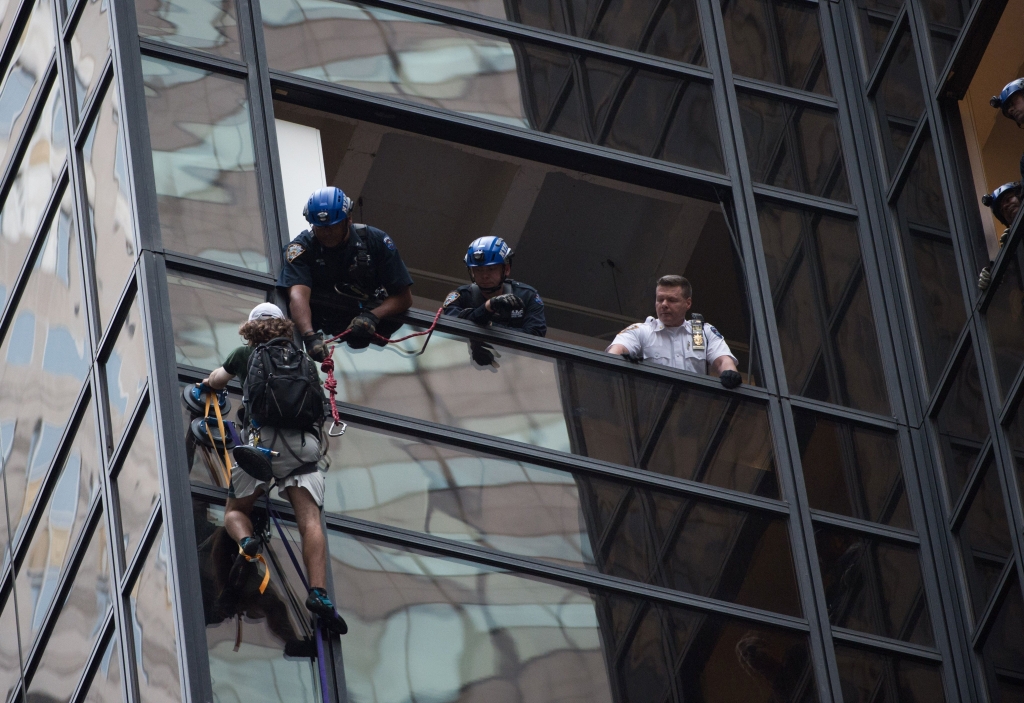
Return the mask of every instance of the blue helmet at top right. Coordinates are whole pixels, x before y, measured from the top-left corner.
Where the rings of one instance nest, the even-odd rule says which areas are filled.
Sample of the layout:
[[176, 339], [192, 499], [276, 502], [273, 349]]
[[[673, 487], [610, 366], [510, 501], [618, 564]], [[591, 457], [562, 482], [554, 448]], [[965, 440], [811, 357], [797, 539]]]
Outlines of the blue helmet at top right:
[[1008, 117], [1007, 111], [1007, 107], [1011, 97], [1015, 94], [1024, 90], [1024, 78], [1019, 78], [1006, 85], [998, 96], [993, 96], [990, 100], [990, 106], [997, 108], [1001, 108], [1004, 115]]
[[1020, 197], [1021, 182], [1017, 181], [1004, 184], [997, 188], [991, 193], [982, 196], [982, 204], [990, 208], [997, 219], [1006, 226], [1010, 224], [1003, 215], [1000, 202], [1003, 197], [1009, 194], [1013, 193]]
[[311, 194], [303, 211], [304, 218], [312, 225], [325, 227], [337, 224], [344, 221], [348, 216], [353, 204], [351, 199], [339, 188], [332, 186], [318, 189]]
[[466, 265], [471, 268], [508, 263], [514, 252], [501, 237], [486, 236], [474, 240], [469, 246], [465, 258]]

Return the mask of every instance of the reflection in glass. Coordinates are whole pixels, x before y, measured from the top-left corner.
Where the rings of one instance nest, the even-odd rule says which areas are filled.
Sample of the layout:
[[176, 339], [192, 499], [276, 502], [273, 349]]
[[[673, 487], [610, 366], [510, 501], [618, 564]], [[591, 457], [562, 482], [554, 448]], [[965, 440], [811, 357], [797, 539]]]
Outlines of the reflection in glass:
[[1011, 448], [1019, 490], [1024, 491], [1024, 411], [1024, 405], [1019, 404], [1017, 409], [1013, 413], [1011, 422], [1006, 428], [1006, 434]]
[[835, 114], [828, 111], [739, 92], [737, 96], [746, 149], [752, 178], [758, 182], [842, 201], [850, 201], [849, 189], [839, 142]]
[[[914, 130], [924, 111], [924, 101], [911, 34], [908, 29], [901, 35], [893, 55], [885, 69], [874, 97], [876, 111], [890, 176], [894, 174]], [[940, 187], [937, 181], [933, 187]]]
[[903, 0], [858, 0], [858, 13], [860, 20], [860, 34], [865, 56], [867, 61], [867, 73], [871, 72], [879, 57], [892, 27], [903, 4]]
[[997, 472], [990, 458], [983, 469], [978, 487], [967, 508], [957, 534], [971, 602], [975, 618], [979, 619], [995, 589], [1000, 575], [1012, 555], [1012, 544]]
[[970, 9], [973, 4], [973, 0], [927, 0], [921, 3], [928, 19], [935, 75], [937, 79], [943, 78], [942, 70], [952, 51], [953, 47]]
[[[55, 596], [60, 577], [72, 555], [71, 550], [77, 543], [90, 507], [99, 494], [101, 467], [93, 409], [91, 405], [85, 408], [75, 439], [53, 487], [48, 501], [31, 536], [31, 540], [17, 574], [16, 585], [19, 608], [19, 629], [23, 651], [27, 652], [43, 624], [45, 616]], [[43, 486], [31, 484], [27, 493], [36, 494]]]
[[238, 333], [239, 325], [247, 320], [250, 309], [266, 300], [265, 293], [235, 285], [207, 280], [170, 271], [167, 278], [177, 363], [211, 370], [221, 365], [231, 351], [244, 342]]
[[920, 565], [916, 548], [902, 546], [846, 530], [818, 525], [815, 531], [815, 540], [830, 622], [834, 625], [929, 646], [934, 645], [934, 637], [924, 592]]
[[835, 649], [844, 703], [940, 703], [945, 700], [942, 683], [940, 666], [894, 655], [859, 649], [847, 646], [837, 645]]
[[170, 568], [169, 542], [162, 526], [151, 545], [143, 567], [131, 591], [129, 599], [136, 668], [138, 675], [140, 699], [149, 703], [178, 703], [182, 700], [178, 671], [178, 659], [174, 619], [174, 606]]
[[896, 203], [896, 207], [920, 341], [928, 383], [931, 387], [936, 383], [965, 321], [964, 304], [958, 284], [958, 272], [933, 145], [930, 137], [923, 140]]
[[692, 500], [672, 494], [465, 451], [442, 445], [374, 432], [350, 425], [343, 440], [331, 446], [325, 508], [330, 512], [531, 557], [798, 616], [800, 608], [785, 522], [762, 515]]
[[623, 596], [513, 574], [487, 567], [393, 547], [369, 540], [331, 533], [329, 540], [335, 589], [352, 638], [362, 647], [345, 657], [345, 676], [350, 700], [405, 700], [430, 694], [432, 700], [478, 700], [541, 703], [550, 700], [553, 686], [561, 700], [601, 701], [724, 700], [763, 702], [782, 700], [816, 701], [805, 635], [763, 628], [716, 616], [653, 604]]
[[107, 396], [110, 419], [112, 449], [117, 446], [135, 408], [148, 376], [144, 331], [141, 321], [140, 302], [137, 297], [127, 305], [127, 313], [111, 352], [104, 366], [107, 390]]
[[[33, 132], [29, 137], [26, 149], [0, 211], [0, 311], [5, 304], [43, 217], [54, 185], [64, 165], [68, 144], [67, 129], [61, 88], [57, 87], [48, 97]], [[69, 218], [73, 209], [68, 195], [60, 208]]]
[[759, 220], [781, 347], [790, 393], [882, 414], [890, 414], [881, 361], [858, 238], [856, 222], [813, 212], [762, 202], [759, 207]]
[[79, 117], [81, 117], [84, 106], [95, 90], [102, 76], [102, 72], [112, 45], [109, 22], [109, 0], [86, 0], [70, 42], [71, 58], [74, 71], [76, 104]]
[[[238, 548], [223, 526], [223, 509], [195, 501], [194, 510], [202, 604], [205, 618], [210, 670], [215, 700], [244, 700], [290, 703], [317, 703], [322, 700], [315, 657], [316, 646], [308, 612], [304, 606], [306, 592], [277, 534], [263, 552], [272, 573], [264, 594], [259, 592], [262, 575], [254, 563], [245, 563], [239, 556]], [[296, 529], [290, 525], [285, 528], [294, 544], [301, 543]], [[364, 649], [360, 646], [354, 650], [356, 657]], [[382, 663], [389, 673], [393, 671], [387, 663]]]
[[237, 59], [240, 55], [237, 22], [237, 13], [234, 0], [135, 0], [139, 35], [148, 39]]
[[[517, 40], [510, 40], [390, 11], [343, 1], [295, 0], [262, 0], [261, 6], [269, 63], [271, 68], [474, 116], [707, 170], [724, 172], [710, 85]], [[327, 40], [344, 36], [344, 41]]]
[[[112, 604], [111, 572], [104, 521], [101, 516], [72, 581], [71, 589], [61, 607], [38, 667], [28, 685], [27, 700], [49, 701], [55, 703], [69, 703], [97, 639], [102, 633], [101, 627]], [[19, 598], [19, 614], [23, 607]]]
[[1020, 700], [1024, 692], [1024, 642], [1020, 635], [1024, 628], [1024, 601], [1021, 596], [1020, 583], [1016, 575], [1012, 575], [1006, 588], [1002, 601], [991, 619], [992, 625], [982, 644], [982, 662], [990, 700], [1002, 703]]
[[[85, 304], [77, 238], [74, 234], [70, 219], [71, 201], [68, 195], [63, 203], [30, 270], [29, 278], [0, 349], [0, 454], [7, 495], [8, 520], [0, 520], [0, 544], [6, 545], [8, 523], [13, 531], [12, 540], [22, 533], [23, 523], [42, 486], [42, 482], [56, 453], [59, 440], [81, 388], [88, 375], [91, 353], [87, 339]], [[0, 570], [8, 559], [6, 551]]]
[[83, 703], [120, 703], [122, 699], [122, 691], [120, 671], [121, 663], [118, 638], [115, 634], [110, 640], [105, 649], [88, 685]]
[[150, 137], [163, 245], [169, 249], [233, 265], [265, 272], [268, 268], [255, 169], [255, 159], [246, 88], [243, 80], [144, 56], [142, 62]]
[[[419, 349], [416, 339], [383, 349], [354, 352], [343, 346], [334, 352], [340, 400], [403, 415], [705, 483], [771, 497], [779, 497], [766, 408], [760, 403], [566, 360], [557, 361], [495, 344], [501, 368], [479, 367], [471, 362], [466, 340], [436, 331], [425, 354], [418, 357], [401, 356], [397, 348]], [[402, 336], [414, 330], [404, 327], [395, 335]]]
[[740, 75], [827, 95], [831, 94], [821, 42], [816, 6], [793, 0], [722, 0], [722, 10], [731, 63], [734, 72]]
[[987, 308], [987, 327], [1001, 401], [1005, 400], [1012, 384], [1024, 360], [1024, 274], [1021, 267], [1021, 259], [1023, 251], [1018, 244], [1017, 250], [1011, 255], [1004, 273], [992, 292], [991, 301]]
[[984, 442], [988, 436], [989, 430], [974, 351], [969, 347], [955, 374], [952, 384], [943, 401], [935, 420], [948, 491], [950, 505], [956, 505], [962, 490], [977, 460]]
[[[0, 637], [0, 695], [5, 700], [10, 700], [11, 692], [20, 683], [21, 663], [18, 638], [10, 636]], [[0, 599], [0, 632], [11, 633], [17, 630], [17, 620], [14, 598], [8, 594], [5, 602]]]
[[137, 549], [160, 493], [160, 480], [157, 453], [154, 408], [150, 406], [132, 440], [132, 444], [124, 463], [117, 474], [116, 482], [125, 564], [130, 563]]
[[839, 514], [910, 530], [913, 526], [909, 510], [895, 434], [832, 419], [809, 411], [793, 410], [808, 501], [811, 508]]
[[89, 232], [91, 241], [101, 325], [100, 335], [106, 329], [135, 262], [136, 252], [134, 234], [134, 224], [128, 190], [126, 153], [120, 132], [120, 109], [116, 82], [111, 82], [82, 148], [83, 169], [87, 199]]

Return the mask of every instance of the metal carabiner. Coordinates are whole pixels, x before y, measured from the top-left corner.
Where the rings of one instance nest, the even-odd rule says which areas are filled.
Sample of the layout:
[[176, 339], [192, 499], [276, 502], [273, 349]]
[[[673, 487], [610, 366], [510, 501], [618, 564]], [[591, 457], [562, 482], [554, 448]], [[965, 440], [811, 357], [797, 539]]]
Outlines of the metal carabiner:
[[[343, 436], [347, 428], [347, 423], [337, 420], [332, 422], [332, 426], [328, 429], [328, 435], [331, 437], [338, 437]], [[341, 427], [339, 432], [335, 433], [335, 428], [339, 427], [338, 426], [340, 422]]]

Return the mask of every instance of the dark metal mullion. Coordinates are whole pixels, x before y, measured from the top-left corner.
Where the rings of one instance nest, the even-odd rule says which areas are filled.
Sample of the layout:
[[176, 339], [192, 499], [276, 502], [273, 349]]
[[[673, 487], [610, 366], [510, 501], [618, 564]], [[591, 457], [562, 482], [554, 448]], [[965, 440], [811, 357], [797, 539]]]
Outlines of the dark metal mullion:
[[[983, 641], [993, 626], [1000, 607], [1007, 594], [1009, 584], [1012, 580], [1016, 570], [1015, 559], [1009, 558], [996, 581], [992, 594], [984, 609], [977, 619], [974, 631], [970, 638], [970, 646], [976, 650], [980, 648]], [[965, 604], [967, 608], [971, 607], [969, 599]]]
[[863, 87], [866, 94], [872, 96], [878, 88], [883, 76], [887, 70], [903, 32], [908, 31], [907, 24], [907, 4], [905, 0], [896, 16], [892, 21], [892, 26], [883, 45], [879, 51], [874, 68], [870, 70]]
[[220, 56], [209, 54], [201, 51], [157, 41], [143, 37], [139, 37], [139, 47], [143, 56], [168, 60], [193, 67], [239, 78], [245, 78], [250, 69], [245, 62]]
[[640, 449], [637, 464], [637, 468], [646, 470], [652, 455], [660, 440], [662, 434], [681, 394], [681, 388], [677, 386], [671, 388], [663, 402], [661, 410], [658, 414], [658, 418], [652, 427], [647, 437], [643, 439], [643, 443]]
[[791, 86], [781, 85], [758, 79], [740, 76], [735, 76], [734, 81], [736, 86], [744, 91], [776, 100], [780, 99], [809, 106], [836, 113], [838, 108], [837, 100], [833, 97]]
[[69, 703], [85, 703], [85, 699], [90, 690], [106, 649], [110, 644], [111, 637], [117, 637], [113, 604], [110, 606], [100, 628], [101, 634], [94, 645], [87, 659], [86, 664], [76, 686], [69, 699]]
[[830, 404], [826, 402], [798, 396], [793, 396], [789, 399], [793, 407], [808, 410], [824, 412], [836, 419], [840, 419], [870, 427], [887, 430], [894, 430], [903, 425], [895, 420], [890, 416], [867, 412]]
[[846, 219], [856, 219], [860, 213], [857, 206], [839, 201], [827, 199], [814, 194], [799, 192], [776, 186], [759, 183], [753, 185], [752, 190], [759, 200], [768, 200], [791, 206], [796, 206]]
[[866, 535], [889, 542], [897, 543], [905, 547], [916, 549], [920, 547], [921, 541], [918, 535], [912, 531], [868, 521], [864, 519], [831, 513], [816, 509], [811, 509], [810, 514], [815, 525], [821, 524]]
[[840, 627], [832, 627], [833, 638], [838, 642], [868, 648], [874, 651], [892, 655], [903, 656], [931, 663], [941, 663], [943, 659], [942, 655], [934, 648], [910, 643], [886, 637]]
[[1024, 248], [1019, 243], [1024, 237], [1024, 218], [1023, 207], [1008, 229], [1009, 233], [1005, 242], [1000, 248], [991, 266], [992, 284], [985, 290], [980, 292], [974, 309], [986, 313], [994, 296], [994, 292], [1010, 263], [1015, 259], [1021, 264], [1024, 257]]
[[925, 418], [935, 418], [952, 387], [967, 349], [972, 347], [971, 325], [965, 324], [953, 346], [952, 350], [936, 382], [930, 399], [927, 399], [927, 404], [925, 408]]
[[176, 272], [197, 275], [209, 280], [220, 281], [243, 286], [256, 290], [271, 291], [276, 287], [276, 279], [271, 275], [238, 267], [222, 264], [198, 257], [172, 252], [163, 252], [162, 256], [168, 269]]
[[[926, 116], [922, 115], [913, 131], [907, 146], [892, 172], [889, 185], [885, 195], [887, 202], [895, 206], [900, 195], [920, 152], [923, 143], [930, 133]], [[889, 128], [886, 124], [885, 128], [887, 137]]]
[[[155, 535], [164, 524], [160, 502], [158, 501], [151, 512], [141, 533], [141, 537], [135, 553], [131, 555], [118, 579], [115, 583], [117, 592], [127, 596], [135, 584], [146, 561], [150, 555], [152, 549], [159, 548], [154, 542]], [[118, 542], [123, 546], [123, 540]]]
[[974, 499], [981, 487], [981, 483], [984, 478], [983, 473], [986, 468], [986, 463], [994, 459], [992, 447], [992, 436], [990, 435], [985, 441], [974, 462], [962, 487], [960, 496], [953, 496], [951, 501], [952, 507], [950, 511], [948, 522], [950, 533], [955, 534], [961, 528]]
[[[70, 140], [73, 150], [79, 150], [83, 147], [89, 132], [98, 116], [99, 110], [107, 94], [107, 90], [116, 88], [109, 88], [114, 80], [114, 59], [112, 55], [108, 55], [100, 73], [100, 77], [95, 90], [81, 110], [77, 124], [71, 131]], [[77, 109], [77, 104], [69, 102], [74, 98], [74, 89], [71, 76], [67, 76], [67, 86], [64, 92], [67, 97], [69, 116], [73, 115], [73, 110]], [[123, 130], [123, 123], [118, 130], [118, 138], [121, 139]], [[66, 70], [73, 70], [69, 61]], [[70, 130], [72, 120], [67, 121]]]
[[[594, 143], [603, 144], [607, 139], [609, 133], [613, 127], [626, 95], [631, 87], [639, 72], [635, 69], [631, 69], [624, 72], [613, 92], [612, 98], [609, 102], [608, 110], [601, 125], [596, 127], [593, 137]], [[597, 114], [593, 112], [592, 98], [590, 100], [592, 113], [595, 118]], [[588, 88], [587, 93], [589, 99], [589, 88]]]
[[[575, 65], [577, 57], [573, 55], [569, 55], [569, 69], [558, 90], [555, 98], [552, 102], [550, 111], [545, 117], [543, 122], [538, 124], [536, 129], [541, 132], [548, 134], [563, 110], [567, 100], [571, 98], [573, 85], [576, 81], [576, 69]], [[584, 116], [586, 115], [586, 110], [582, 109]]]
[[[663, 151], [672, 127], [675, 122], [679, 107], [685, 95], [686, 90], [689, 86], [689, 82], [683, 81], [679, 81], [673, 91], [672, 96], [668, 102], [668, 108], [663, 115], [665, 115], [658, 130], [658, 137], [652, 150], [649, 155], [653, 158], [659, 158]], [[723, 213], [723, 216], [728, 217], [727, 213]]]

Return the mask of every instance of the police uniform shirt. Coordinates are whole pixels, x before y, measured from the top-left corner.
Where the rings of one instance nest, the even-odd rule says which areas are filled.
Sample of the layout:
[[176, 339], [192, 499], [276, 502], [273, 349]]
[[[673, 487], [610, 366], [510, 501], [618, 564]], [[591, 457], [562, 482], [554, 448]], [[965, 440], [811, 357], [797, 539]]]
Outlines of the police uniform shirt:
[[544, 305], [539, 293], [532, 287], [507, 278], [500, 294], [511, 292], [523, 302], [523, 310], [514, 312], [512, 318], [504, 318], [487, 311], [484, 305], [486, 301], [481, 291], [472, 284], [462, 285], [444, 300], [444, 314], [470, 320], [481, 325], [491, 324], [520, 330], [526, 333], [542, 337], [546, 335], [546, 323]]
[[[284, 248], [284, 264], [277, 283], [279, 287], [288, 288], [294, 285], [304, 285], [312, 288], [312, 296], [337, 298], [335, 286], [352, 300], [354, 306], [360, 298], [374, 298], [376, 290], [383, 288], [387, 295], [379, 296], [381, 299], [411, 285], [413, 281], [391, 238], [384, 231], [368, 226], [359, 226], [356, 234], [365, 244], [369, 258], [369, 285], [361, 285], [358, 271], [352, 271], [358, 250], [351, 232], [346, 243], [335, 247], [324, 247], [309, 230], [304, 231]], [[365, 291], [361, 288], [371, 286], [372, 290]]]
[[691, 321], [687, 320], [679, 327], [667, 327], [659, 320], [653, 317], [648, 317], [645, 322], [633, 324], [620, 332], [611, 343], [624, 346], [629, 352], [640, 355], [646, 360], [672, 367], [700, 374], [706, 374], [713, 363], [722, 356], [728, 356], [737, 361], [721, 334], [711, 325], [704, 323], [705, 351], [693, 350], [692, 330]]

